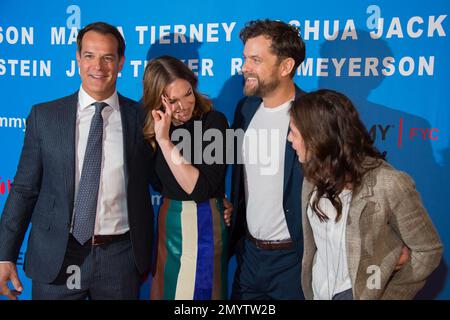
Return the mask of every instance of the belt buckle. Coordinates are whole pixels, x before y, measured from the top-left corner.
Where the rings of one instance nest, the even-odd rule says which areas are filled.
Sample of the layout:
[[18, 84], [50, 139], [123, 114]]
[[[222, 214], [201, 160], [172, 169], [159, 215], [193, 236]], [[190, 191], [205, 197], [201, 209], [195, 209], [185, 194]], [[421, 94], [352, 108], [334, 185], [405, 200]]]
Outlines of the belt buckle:
[[273, 249], [272, 245], [273, 243], [269, 240], [257, 240], [257, 247], [260, 249], [267, 250], [271, 250]]
[[[107, 241], [105, 241], [104, 237], [105, 236], [94, 235], [92, 238], [92, 245], [94, 246], [98, 246], [103, 245], [107, 243]], [[104, 240], [100, 240], [103, 239], [104, 239]]]

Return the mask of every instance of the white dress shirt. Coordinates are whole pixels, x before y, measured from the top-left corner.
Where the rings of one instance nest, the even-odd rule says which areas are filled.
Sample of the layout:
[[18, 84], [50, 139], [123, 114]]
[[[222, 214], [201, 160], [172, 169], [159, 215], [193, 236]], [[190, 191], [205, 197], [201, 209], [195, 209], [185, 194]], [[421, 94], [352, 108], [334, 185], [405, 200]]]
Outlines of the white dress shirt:
[[[100, 182], [99, 187], [97, 210], [94, 235], [118, 235], [129, 231], [126, 189], [126, 179], [124, 167], [124, 148], [123, 129], [118, 96], [116, 91], [112, 96], [107, 99], [102, 101], [109, 105], [102, 110], [104, 131], [103, 132], [103, 150]], [[91, 120], [95, 112], [95, 108], [92, 104], [97, 101], [89, 96], [82, 87], [79, 89], [76, 123], [76, 136], [75, 140], [76, 146], [75, 177], [75, 197], [77, 196], [86, 147], [90, 128]], [[72, 224], [71, 231], [73, 227], [73, 219]]]
[[[351, 190], [344, 189], [339, 196], [342, 203], [342, 214], [338, 222], [335, 221], [337, 211], [328, 199], [322, 198], [319, 202], [319, 206], [329, 219], [327, 222], [321, 222], [316, 213], [312, 210], [310, 202], [307, 209], [307, 214], [313, 233], [314, 239], [317, 249], [312, 272], [312, 287], [315, 300], [331, 300], [333, 296], [348, 289], [352, 288], [348, 267], [345, 240], [346, 225], [352, 196]], [[315, 190], [311, 198], [311, 202], [316, 196]]]

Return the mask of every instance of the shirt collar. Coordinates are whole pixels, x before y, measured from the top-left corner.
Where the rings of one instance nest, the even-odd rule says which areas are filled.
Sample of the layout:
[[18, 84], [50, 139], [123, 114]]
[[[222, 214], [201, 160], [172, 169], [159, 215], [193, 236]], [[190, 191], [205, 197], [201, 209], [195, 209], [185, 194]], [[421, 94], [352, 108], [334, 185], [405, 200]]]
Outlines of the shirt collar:
[[273, 108], [269, 108], [265, 107], [263, 100], [260, 105], [264, 111], [271, 112], [278, 112], [287, 109], [291, 106], [291, 102], [294, 101], [294, 98], [292, 98], [287, 101], [283, 103], [278, 106]]
[[[78, 95], [78, 106], [79, 110], [83, 110], [87, 108], [97, 101], [93, 98], [84, 90], [82, 86], [80, 86], [80, 89]], [[106, 103], [114, 109], [118, 111], [120, 110], [120, 106], [117, 91], [116, 89], [113, 94], [108, 98], [107, 99], [100, 101]]]

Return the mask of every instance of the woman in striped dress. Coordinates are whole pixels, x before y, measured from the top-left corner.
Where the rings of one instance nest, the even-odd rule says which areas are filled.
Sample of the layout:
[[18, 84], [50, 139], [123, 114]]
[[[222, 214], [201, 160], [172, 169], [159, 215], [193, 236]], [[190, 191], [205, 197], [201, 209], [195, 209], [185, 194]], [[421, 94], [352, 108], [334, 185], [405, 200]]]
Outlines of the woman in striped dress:
[[[211, 101], [197, 92], [197, 79], [193, 72], [178, 59], [167, 56], [162, 56], [149, 62], [145, 69], [143, 102], [147, 115], [144, 131], [145, 136], [155, 150], [155, 169], [160, 181], [163, 200], [158, 217], [158, 233], [156, 271], [152, 284], [151, 299], [200, 299], [227, 299], [227, 229], [224, 219], [224, 212], [222, 203], [226, 165], [224, 160], [225, 152], [225, 131], [228, 127], [228, 122], [222, 113], [212, 110]], [[214, 136], [214, 143], [203, 140], [203, 133], [209, 129], [216, 129], [208, 131]]]

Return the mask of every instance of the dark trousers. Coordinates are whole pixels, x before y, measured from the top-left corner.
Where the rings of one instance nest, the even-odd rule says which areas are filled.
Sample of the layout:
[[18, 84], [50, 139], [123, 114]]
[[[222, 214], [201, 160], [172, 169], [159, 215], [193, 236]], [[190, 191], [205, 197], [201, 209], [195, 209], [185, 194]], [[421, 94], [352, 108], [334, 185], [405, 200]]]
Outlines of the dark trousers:
[[43, 300], [83, 300], [88, 298], [96, 300], [111, 299], [139, 299], [140, 276], [135, 264], [134, 256], [132, 250], [131, 239], [127, 238], [101, 245], [93, 246], [89, 242], [82, 246], [70, 235], [65, 258], [60, 272], [56, 280], [50, 284], [40, 283], [36, 281], [32, 281], [32, 299]]
[[295, 300], [304, 299], [301, 287], [301, 259], [295, 249], [289, 249], [269, 250], [257, 248], [253, 243], [246, 239], [242, 239], [236, 254], [237, 262], [237, 267], [234, 280], [232, 294], [231, 298], [237, 300], [268, 300], [272, 299], [281, 300]]

